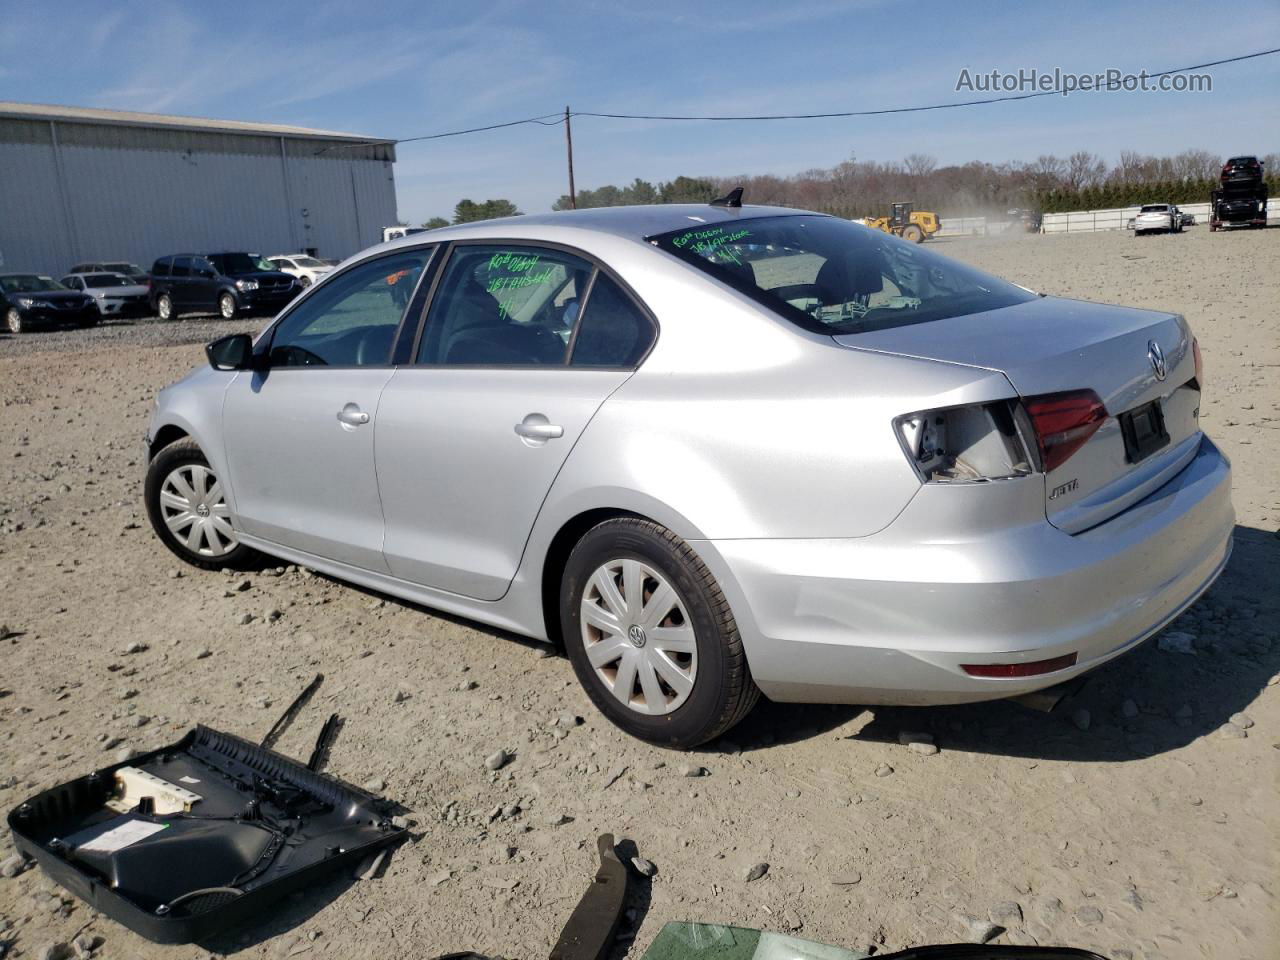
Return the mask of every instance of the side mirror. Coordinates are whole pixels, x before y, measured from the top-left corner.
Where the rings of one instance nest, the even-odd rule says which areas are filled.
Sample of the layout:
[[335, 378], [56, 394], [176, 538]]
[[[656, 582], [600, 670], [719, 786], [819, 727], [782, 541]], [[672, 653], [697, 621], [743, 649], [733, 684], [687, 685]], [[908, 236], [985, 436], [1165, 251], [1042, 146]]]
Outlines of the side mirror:
[[253, 368], [253, 343], [250, 335], [243, 333], [226, 336], [210, 343], [205, 348], [206, 354], [212, 367], [219, 370], [244, 370]]

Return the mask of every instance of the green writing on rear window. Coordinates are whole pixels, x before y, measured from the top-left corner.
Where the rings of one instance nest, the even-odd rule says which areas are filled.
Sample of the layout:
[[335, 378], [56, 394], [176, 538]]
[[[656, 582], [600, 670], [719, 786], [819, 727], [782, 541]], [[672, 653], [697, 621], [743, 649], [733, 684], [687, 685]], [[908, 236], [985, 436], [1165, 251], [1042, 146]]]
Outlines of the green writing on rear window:
[[750, 237], [751, 231], [739, 228], [727, 228], [722, 226], [688, 231], [673, 238], [672, 245], [679, 249], [686, 249], [714, 262], [741, 262], [736, 251], [730, 245], [738, 243]]

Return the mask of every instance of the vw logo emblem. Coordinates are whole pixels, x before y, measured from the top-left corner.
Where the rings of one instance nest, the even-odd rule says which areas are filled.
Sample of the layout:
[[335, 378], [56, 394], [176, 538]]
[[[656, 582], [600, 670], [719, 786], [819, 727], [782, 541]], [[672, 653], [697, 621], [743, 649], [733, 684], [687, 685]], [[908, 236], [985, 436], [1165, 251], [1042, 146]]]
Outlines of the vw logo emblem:
[[628, 631], [628, 637], [630, 641], [635, 647], [640, 648], [645, 646], [647, 639], [644, 629], [639, 624], [632, 624]]
[[1167, 369], [1165, 359], [1162, 351], [1156, 340], [1150, 340], [1148, 346], [1148, 356], [1158, 380], [1165, 381], [1167, 374]]

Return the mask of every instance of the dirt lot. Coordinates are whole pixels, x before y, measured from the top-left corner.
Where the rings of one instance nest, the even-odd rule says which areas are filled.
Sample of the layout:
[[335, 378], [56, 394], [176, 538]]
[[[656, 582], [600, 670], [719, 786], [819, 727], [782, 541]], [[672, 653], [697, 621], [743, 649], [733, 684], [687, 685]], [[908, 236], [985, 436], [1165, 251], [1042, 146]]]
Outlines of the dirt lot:
[[[234, 576], [185, 569], [153, 538], [140, 503], [144, 429], [155, 390], [203, 359], [198, 345], [231, 327], [213, 320], [0, 339], [0, 616], [0, 808], [119, 756], [173, 741], [197, 721], [258, 738], [316, 671], [328, 679], [278, 748], [304, 760], [323, 719], [334, 710], [346, 718], [328, 769], [355, 784], [371, 784], [410, 808], [416, 840], [398, 850], [379, 879], [342, 879], [287, 904], [259, 925], [202, 946], [158, 948], [65, 898], [35, 869], [0, 881], [0, 945], [28, 958], [86, 928], [104, 957], [427, 957], [462, 949], [516, 958], [544, 957], [594, 871], [594, 837], [613, 830], [658, 867], [651, 882], [637, 877], [618, 955], [641, 952], [666, 920], [731, 921], [879, 951], [967, 937], [976, 918], [1009, 928], [999, 942], [1077, 944], [1117, 957], [1265, 959], [1277, 951], [1280, 733], [1280, 437], [1280, 230], [1212, 235], [1200, 226], [1183, 235], [1137, 239], [1121, 234], [936, 241], [935, 248], [1049, 293], [1184, 311], [1199, 334], [1209, 378], [1203, 422], [1234, 460], [1238, 528], [1229, 572], [1173, 629], [1194, 635], [1194, 655], [1166, 652], [1152, 642], [1100, 672], [1076, 699], [1049, 716], [1007, 703], [915, 710], [762, 705], [730, 738], [695, 756], [668, 753], [625, 738], [595, 715], [562, 657], [542, 657], [533, 645], [295, 570]], [[942, 752], [926, 757], [897, 744], [900, 730], [932, 731]], [[484, 759], [501, 747], [516, 756], [500, 773], [487, 771]], [[762, 862], [768, 874], [748, 884], [745, 871]]]

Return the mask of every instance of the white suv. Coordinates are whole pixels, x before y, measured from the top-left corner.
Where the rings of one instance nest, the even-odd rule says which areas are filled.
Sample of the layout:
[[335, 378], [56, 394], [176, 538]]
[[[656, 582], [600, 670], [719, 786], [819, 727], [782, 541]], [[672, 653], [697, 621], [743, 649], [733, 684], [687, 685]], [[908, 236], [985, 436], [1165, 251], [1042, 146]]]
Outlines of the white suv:
[[1140, 235], [1146, 232], [1182, 232], [1182, 214], [1175, 205], [1167, 204], [1150, 204], [1142, 206], [1134, 219], [1133, 226], [1136, 235]]
[[301, 287], [306, 288], [329, 272], [332, 268], [329, 264], [305, 254], [289, 254], [285, 255], [275, 255], [265, 258], [277, 269], [299, 279]]

